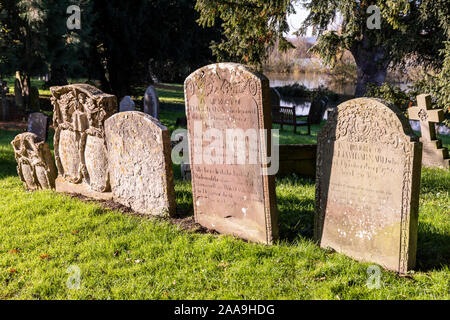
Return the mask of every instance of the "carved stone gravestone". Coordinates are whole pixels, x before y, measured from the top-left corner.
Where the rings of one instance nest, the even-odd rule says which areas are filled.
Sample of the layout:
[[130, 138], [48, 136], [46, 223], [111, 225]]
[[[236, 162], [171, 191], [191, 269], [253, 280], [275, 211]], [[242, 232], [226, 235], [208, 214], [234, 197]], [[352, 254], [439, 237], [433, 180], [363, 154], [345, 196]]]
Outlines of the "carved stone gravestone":
[[117, 112], [117, 100], [115, 96], [106, 94], [91, 85], [77, 84], [67, 86], [51, 88], [52, 98], [52, 103], [54, 107], [54, 118], [53, 122], [55, 129], [54, 145], [55, 151], [55, 159], [59, 174], [56, 183], [57, 192], [75, 193], [99, 199], [111, 199], [109, 176], [107, 169], [107, 154], [104, 130], [104, 121]]
[[268, 142], [260, 136], [260, 130], [271, 128], [271, 110], [269, 84], [268, 78], [251, 71], [247, 67], [237, 64], [226, 63], [206, 66], [191, 74], [185, 81], [185, 91], [189, 138], [195, 221], [208, 228], [223, 233], [237, 236], [252, 241], [270, 244], [277, 238], [278, 232], [274, 177], [267, 174], [267, 167], [262, 163], [267, 154]]
[[396, 109], [387, 105], [381, 100], [362, 98], [343, 103], [331, 115], [318, 137], [315, 236], [322, 247], [333, 249], [361, 261], [376, 263], [387, 269], [405, 273], [415, 266], [417, 239], [419, 192], [421, 171], [421, 144], [413, 133], [405, 117]]
[[117, 114], [107, 120], [105, 125], [108, 155], [108, 161], [113, 197], [114, 201], [129, 207], [138, 213], [161, 216], [173, 216], [176, 210], [175, 205], [175, 196], [171, 157], [170, 134], [167, 128], [154, 118], [141, 112], [127, 112]]
[[160, 106], [159, 99], [157, 92], [154, 86], [149, 86], [146, 91], [144, 97], [144, 113], [148, 114], [157, 119], [159, 119]]
[[17, 136], [11, 143], [15, 152], [15, 158], [18, 164], [17, 171], [19, 176], [28, 190], [49, 189], [54, 189], [57, 175], [56, 167], [49, 146], [36, 135], [32, 133], [24, 133]]
[[134, 101], [132, 100], [130, 96], [125, 96], [120, 103], [120, 110], [118, 111], [122, 112], [135, 111], [136, 109]]
[[450, 169], [450, 161], [448, 149], [442, 146], [442, 141], [437, 138], [435, 124], [444, 121], [444, 113], [442, 109], [435, 110], [431, 110], [432, 102], [431, 95], [418, 95], [418, 107], [409, 108], [409, 116], [410, 120], [416, 120], [420, 121], [421, 133], [422, 136], [421, 141], [423, 144], [423, 153], [422, 164], [427, 167], [437, 167], [446, 169]]
[[36, 134], [39, 138], [45, 142], [47, 141], [49, 125], [49, 120], [47, 116], [41, 113], [33, 113], [29, 115], [28, 122], [28, 127], [27, 131]]

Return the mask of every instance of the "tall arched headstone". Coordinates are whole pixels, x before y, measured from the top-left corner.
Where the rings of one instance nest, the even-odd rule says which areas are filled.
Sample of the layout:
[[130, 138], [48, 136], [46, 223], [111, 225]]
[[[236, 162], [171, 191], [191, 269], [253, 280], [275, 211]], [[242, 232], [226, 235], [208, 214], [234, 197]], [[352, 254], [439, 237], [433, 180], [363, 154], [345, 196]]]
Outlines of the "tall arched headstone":
[[129, 207], [138, 213], [159, 216], [173, 216], [175, 212], [175, 196], [171, 158], [170, 135], [169, 130], [154, 118], [141, 112], [128, 112], [116, 114], [105, 122], [106, 137], [108, 150], [108, 164], [111, 180], [111, 184], [114, 201]]
[[228, 63], [211, 65], [201, 68], [189, 76], [185, 82], [186, 108], [187, 112], [195, 219], [199, 224], [222, 233], [233, 235], [252, 241], [270, 244], [277, 238], [278, 232], [274, 177], [266, 174], [262, 160], [267, 154], [268, 145], [266, 139], [260, 137], [260, 130], [271, 129], [271, 111], [269, 82], [267, 78], [252, 71], [243, 65]]
[[318, 137], [315, 236], [322, 247], [333, 249], [361, 261], [376, 263], [387, 269], [405, 273], [415, 266], [417, 239], [419, 192], [420, 185], [422, 145], [412, 131], [408, 122], [400, 111], [376, 99], [360, 98], [343, 103], [331, 115]]
[[59, 174], [56, 183], [56, 190], [59, 192], [76, 193], [95, 198], [106, 199], [111, 199], [109, 176], [107, 170], [107, 154], [104, 130], [104, 121], [117, 112], [118, 107], [116, 97], [104, 93], [93, 86], [81, 84], [51, 88], [52, 98], [52, 103], [54, 107], [54, 118], [53, 122], [55, 129], [54, 145], [55, 151], [55, 159]]

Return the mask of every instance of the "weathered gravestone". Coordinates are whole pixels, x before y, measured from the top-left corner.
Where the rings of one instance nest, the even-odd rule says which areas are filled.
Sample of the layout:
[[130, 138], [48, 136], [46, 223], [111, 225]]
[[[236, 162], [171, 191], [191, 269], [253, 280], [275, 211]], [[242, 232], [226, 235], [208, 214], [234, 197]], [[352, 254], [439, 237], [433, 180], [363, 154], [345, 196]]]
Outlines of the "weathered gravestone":
[[[261, 160], [266, 157], [268, 144], [260, 135], [260, 129], [271, 129], [271, 112], [269, 82], [267, 78], [250, 71], [247, 67], [237, 64], [226, 63], [207, 66], [196, 71], [185, 80], [186, 107], [187, 111], [195, 220], [205, 227], [253, 241], [270, 244], [277, 238], [278, 232], [274, 177], [267, 175], [266, 169]], [[225, 140], [227, 145], [225, 151]]]
[[149, 86], [146, 91], [144, 95], [144, 113], [148, 114], [157, 119], [159, 119], [160, 106], [159, 99], [157, 92], [154, 86]]
[[30, 89], [30, 94], [29, 98], [30, 104], [30, 110], [34, 112], [39, 112], [40, 110], [39, 91], [37, 87], [33, 86]]
[[49, 189], [55, 189], [55, 180], [57, 176], [57, 173], [54, 161], [49, 146], [36, 135], [32, 133], [24, 133], [17, 136], [11, 143], [15, 152], [15, 158], [18, 164], [17, 171], [19, 176], [28, 190]]
[[421, 132], [422, 138], [420, 139], [423, 144], [423, 152], [422, 165], [429, 167], [438, 167], [446, 169], [450, 169], [450, 161], [448, 149], [442, 146], [442, 141], [437, 138], [435, 124], [444, 121], [444, 113], [442, 109], [435, 110], [431, 110], [432, 102], [431, 95], [424, 94], [418, 96], [418, 107], [409, 108], [409, 116], [410, 120], [416, 120], [420, 121]]
[[311, 124], [319, 124], [323, 121], [324, 115], [327, 109], [328, 99], [327, 97], [317, 97], [312, 101], [310, 110], [309, 115], [309, 120]]
[[51, 88], [52, 98], [52, 103], [54, 107], [54, 117], [53, 124], [55, 128], [54, 146], [55, 150], [55, 158], [59, 176], [56, 182], [56, 192], [63, 192], [80, 194], [90, 197], [101, 199], [111, 199], [109, 176], [107, 169], [107, 153], [104, 132], [104, 121], [117, 112], [117, 100], [115, 96], [106, 94], [91, 85], [79, 84]]
[[118, 113], [107, 120], [105, 125], [108, 155], [108, 164], [114, 201], [129, 207], [138, 213], [161, 216], [171, 216], [175, 214], [175, 196], [171, 158], [170, 133], [160, 122], [152, 117], [141, 112]]
[[118, 111], [122, 112], [135, 111], [136, 109], [134, 101], [132, 100], [130, 96], [125, 96], [120, 103], [120, 110]]
[[41, 113], [33, 113], [29, 115], [28, 122], [28, 127], [27, 131], [36, 134], [41, 140], [45, 142], [47, 141], [49, 125], [49, 120], [47, 116]]
[[349, 101], [340, 105], [331, 115], [318, 137], [315, 236], [322, 247], [333, 249], [361, 261], [377, 263], [387, 269], [405, 273], [415, 266], [417, 239], [419, 192], [421, 171], [421, 144], [413, 133], [405, 117], [396, 108], [385, 105], [381, 100], [362, 98]]

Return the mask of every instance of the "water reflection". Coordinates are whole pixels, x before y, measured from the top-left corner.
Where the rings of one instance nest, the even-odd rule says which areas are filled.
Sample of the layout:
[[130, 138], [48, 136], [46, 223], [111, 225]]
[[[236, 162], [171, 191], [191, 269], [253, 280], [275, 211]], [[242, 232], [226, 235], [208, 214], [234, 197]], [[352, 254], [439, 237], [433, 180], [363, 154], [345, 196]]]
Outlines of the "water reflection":
[[337, 81], [328, 75], [324, 73], [293, 73], [289, 74], [269, 73], [264, 74], [269, 78], [271, 87], [280, 87], [285, 86], [292, 85], [297, 83], [302, 85], [309, 89], [316, 89], [322, 86], [327, 88], [332, 91], [339, 94], [352, 95], [355, 93], [356, 83], [351, 82], [347, 82]]

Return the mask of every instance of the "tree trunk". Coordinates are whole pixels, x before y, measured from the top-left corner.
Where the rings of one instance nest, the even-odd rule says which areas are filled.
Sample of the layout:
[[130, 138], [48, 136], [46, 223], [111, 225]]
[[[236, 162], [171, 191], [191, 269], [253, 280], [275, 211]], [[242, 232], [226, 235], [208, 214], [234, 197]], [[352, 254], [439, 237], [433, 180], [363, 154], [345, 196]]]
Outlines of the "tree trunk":
[[366, 38], [356, 43], [351, 50], [357, 66], [357, 85], [355, 95], [356, 97], [360, 97], [364, 96], [367, 90], [367, 84], [373, 84], [379, 86], [383, 84], [385, 81], [390, 60], [384, 47], [379, 45], [375, 46]]
[[23, 77], [23, 94], [25, 109], [26, 111], [30, 111], [30, 101], [31, 83], [31, 78], [29, 74], [25, 74]]

